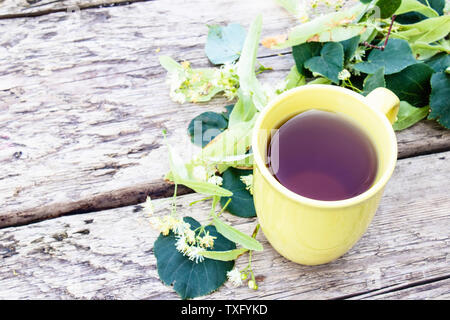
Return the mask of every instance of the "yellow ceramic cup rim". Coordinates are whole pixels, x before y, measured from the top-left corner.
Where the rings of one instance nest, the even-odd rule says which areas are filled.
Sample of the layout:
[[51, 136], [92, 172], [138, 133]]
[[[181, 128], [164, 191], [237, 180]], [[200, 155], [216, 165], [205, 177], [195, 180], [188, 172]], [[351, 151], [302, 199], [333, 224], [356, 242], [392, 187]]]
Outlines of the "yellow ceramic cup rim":
[[[397, 158], [397, 142], [395, 134], [391, 124], [386, 116], [380, 111], [370, 106], [365, 97], [351, 90], [339, 86], [320, 84], [313, 84], [297, 87], [289, 90], [283, 93], [270, 102], [261, 112], [255, 124], [252, 139], [252, 147], [255, 164], [259, 169], [264, 179], [280, 193], [294, 201], [314, 207], [327, 208], [342, 208], [358, 204], [370, 198], [383, 188], [391, 177], [395, 167]], [[384, 125], [385, 129], [389, 132], [390, 138], [385, 144], [389, 144], [390, 152], [390, 157], [386, 169], [376, 183], [364, 192], [357, 196], [343, 200], [331, 201], [316, 200], [299, 195], [283, 186], [270, 172], [265, 163], [265, 154], [259, 149], [258, 142], [258, 134], [262, 123], [268, 113], [272, 112], [275, 107], [283, 100], [289, 97], [314, 88], [321, 88], [328, 91], [331, 90], [344, 93], [357, 99], [367, 106], [380, 121]]]

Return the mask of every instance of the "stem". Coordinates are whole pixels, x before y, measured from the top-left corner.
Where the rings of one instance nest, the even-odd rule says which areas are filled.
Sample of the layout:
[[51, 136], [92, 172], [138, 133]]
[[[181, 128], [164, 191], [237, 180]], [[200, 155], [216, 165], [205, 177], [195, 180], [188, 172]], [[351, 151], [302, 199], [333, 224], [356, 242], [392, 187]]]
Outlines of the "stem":
[[177, 188], [177, 182], [176, 184], [175, 182], [174, 193], [172, 200], [172, 214], [176, 213], [176, 204]]
[[391, 19], [391, 21], [386, 38], [384, 43], [382, 46], [378, 46], [370, 44], [366, 41], [362, 44], [365, 46], [371, 48], [378, 49], [382, 51], [385, 49], [388, 42], [389, 37], [391, 32], [394, 21], [396, 17], [396, 15], [393, 15]]
[[191, 206], [195, 204], [203, 201], [208, 200], [213, 198], [213, 196], [208, 196], [210, 197], [206, 197], [196, 201], [191, 202], [189, 205], [190, 206]]
[[217, 217], [219, 217], [224, 211], [228, 205], [231, 201], [231, 199], [230, 197], [224, 206], [218, 214]]

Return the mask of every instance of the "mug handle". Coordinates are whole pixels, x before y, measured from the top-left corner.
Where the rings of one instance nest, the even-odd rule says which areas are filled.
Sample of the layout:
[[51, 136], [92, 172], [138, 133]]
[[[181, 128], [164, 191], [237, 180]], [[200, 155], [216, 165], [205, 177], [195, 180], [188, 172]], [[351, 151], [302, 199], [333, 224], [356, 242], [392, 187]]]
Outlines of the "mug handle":
[[392, 125], [397, 119], [397, 115], [399, 110], [400, 102], [399, 98], [391, 91], [383, 87], [379, 87], [370, 92], [366, 97], [371, 107], [380, 111], [387, 117]]

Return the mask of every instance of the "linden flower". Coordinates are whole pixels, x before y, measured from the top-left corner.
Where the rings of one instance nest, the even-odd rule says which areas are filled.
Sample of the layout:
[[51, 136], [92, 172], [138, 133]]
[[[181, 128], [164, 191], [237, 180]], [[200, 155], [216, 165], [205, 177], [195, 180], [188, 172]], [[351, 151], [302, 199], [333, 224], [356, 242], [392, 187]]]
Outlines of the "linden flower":
[[253, 280], [249, 280], [248, 282], [248, 286], [250, 289], [257, 290], [258, 288], [258, 287], [255, 281]]
[[178, 223], [173, 226], [173, 232], [179, 235], [184, 235], [185, 231], [190, 229], [190, 224], [182, 220], [181, 219]]
[[243, 282], [242, 283], [241, 273], [237, 268], [233, 268], [232, 270], [227, 272], [227, 276], [228, 280], [232, 283], [233, 286], [237, 287], [241, 286]]
[[351, 60], [353, 60], [357, 62], [361, 62], [363, 57], [364, 57], [366, 52], [364, 47], [357, 47], [353, 56]]
[[241, 176], [240, 179], [246, 186], [246, 189], [251, 193], [249, 194], [253, 194], [253, 175], [251, 174], [246, 176]]
[[208, 179], [208, 183], [214, 184], [220, 186], [221, 186], [223, 181], [223, 178], [219, 176], [214, 175], [212, 176]]
[[208, 248], [213, 247], [214, 243], [214, 240], [218, 237], [216, 237], [209, 235], [209, 232], [205, 232], [207, 233], [202, 237], [198, 237], [200, 247]]
[[203, 262], [204, 260], [204, 256], [200, 254], [205, 251], [205, 249], [195, 246], [190, 246], [186, 252], [187, 256], [188, 256], [189, 260], [193, 261], [196, 263]]
[[185, 235], [186, 239], [189, 244], [192, 244], [196, 242], [196, 236], [194, 231], [190, 229], [186, 230], [185, 231]]
[[155, 229], [161, 233], [165, 236], [167, 236], [169, 233], [171, 229], [170, 226], [167, 221], [162, 219], [158, 217], [157, 217], [150, 220], [150, 223], [154, 229]]
[[150, 223], [154, 229], [158, 230], [161, 233], [165, 236], [167, 236], [172, 229], [181, 221], [171, 216], [168, 216], [168, 215], [161, 218], [159, 217], [155, 217], [151, 218]]
[[351, 75], [349, 71], [347, 69], [343, 69], [340, 73], [339, 71], [338, 78], [340, 80], [345, 80], [349, 79]]
[[182, 253], [184, 254], [189, 250], [189, 246], [186, 241], [186, 237], [184, 235], [182, 236], [177, 237], [176, 245], [175, 245], [177, 250]]
[[146, 201], [143, 206], [144, 212], [148, 214], [149, 216], [153, 215], [154, 211], [154, 207], [151, 200], [150, 196], [147, 196]]

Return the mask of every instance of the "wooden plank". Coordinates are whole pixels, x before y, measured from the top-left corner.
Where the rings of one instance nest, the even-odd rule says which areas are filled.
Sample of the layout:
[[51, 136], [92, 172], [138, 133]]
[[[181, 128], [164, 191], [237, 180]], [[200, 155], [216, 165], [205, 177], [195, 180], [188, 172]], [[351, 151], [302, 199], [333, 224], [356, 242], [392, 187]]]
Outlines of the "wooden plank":
[[0, 0], [0, 19], [6, 19], [22, 17], [29, 17], [38, 16], [51, 13], [64, 11], [65, 12], [72, 12], [84, 9], [96, 7], [109, 7], [119, 5], [127, 5], [135, 2], [148, 1], [153, 1], [151, 0]]
[[[211, 295], [202, 298], [213, 299], [327, 299], [362, 295], [385, 288], [415, 284], [449, 276], [450, 239], [448, 232], [450, 199], [448, 195], [450, 176], [449, 152], [400, 160], [372, 223], [363, 238], [344, 256], [329, 264], [318, 266], [302, 266], [289, 262], [276, 253], [267, 242], [263, 234], [258, 234], [258, 239], [264, 244], [264, 251], [255, 253], [252, 265], [259, 282], [259, 288], [256, 292], [244, 286], [236, 289], [227, 284]], [[94, 213], [67, 216], [24, 226], [0, 229], [0, 299], [10, 298], [15, 299], [176, 299], [177, 295], [158, 279], [152, 245], [158, 234], [149, 227], [148, 219], [136, 205]], [[177, 206], [179, 214], [192, 216], [200, 221], [206, 222], [210, 203], [204, 202], [189, 207], [190, 202], [200, 199], [199, 195], [190, 194], [178, 198]], [[255, 219], [238, 218], [226, 213], [222, 217], [243, 232], [250, 233], [256, 224]], [[156, 215], [163, 215], [169, 212], [170, 199], [155, 200]], [[247, 256], [238, 258], [237, 266], [241, 268], [247, 264]], [[445, 289], [432, 293], [434, 299], [445, 293]]]
[[[0, 33], [0, 54], [6, 57], [0, 67], [0, 199], [3, 209], [0, 213], [0, 227], [25, 223], [75, 212], [98, 210], [142, 202], [148, 192], [154, 197], [163, 197], [170, 193], [170, 186], [162, 182], [163, 175], [168, 171], [167, 154], [162, 137], [162, 129], [168, 130], [168, 143], [183, 151], [186, 158], [197, 151], [187, 139], [186, 128], [192, 117], [206, 110], [220, 111], [229, 101], [217, 99], [207, 105], [177, 104], [169, 100], [164, 70], [158, 65], [158, 54], [166, 54], [178, 59], [189, 59], [195, 67], [210, 66], [203, 52], [207, 29], [205, 24], [224, 24], [235, 20], [247, 27], [255, 15], [255, 7], [264, 13], [264, 35], [277, 34], [293, 25], [294, 21], [271, 1], [255, 6], [255, 1], [237, 2], [226, 0], [205, 2], [176, 0], [168, 2], [158, 1], [137, 3], [124, 7], [83, 10], [80, 16], [57, 13], [29, 19], [0, 20], [0, 28], [8, 28], [8, 32]], [[400, 158], [450, 149], [450, 131], [445, 131], [433, 122], [426, 121], [398, 134]], [[286, 75], [293, 63], [291, 55], [274, 56], [274, 52], [262, 47], [259, 53], [263, 64], [275, 69], [260, 76], [263, 82], [275, 83]]]

